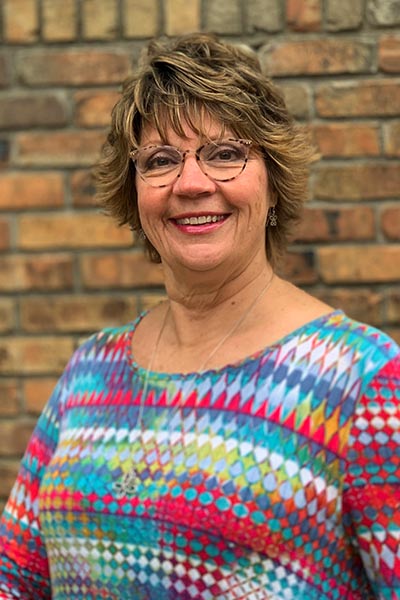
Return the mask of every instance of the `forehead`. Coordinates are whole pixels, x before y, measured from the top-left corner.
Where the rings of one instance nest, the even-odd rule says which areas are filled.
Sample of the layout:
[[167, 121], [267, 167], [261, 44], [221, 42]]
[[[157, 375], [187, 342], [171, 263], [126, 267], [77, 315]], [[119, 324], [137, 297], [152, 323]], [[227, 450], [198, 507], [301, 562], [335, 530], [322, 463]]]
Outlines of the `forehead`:
[[233, 135], [233, 131], [222, 123], [209, 115], [206, 114], [197, 119], [185, 117], [176, 124], [166, 121], [159, 124], [148, 122], [143, 125], [140, 137], [140, 145], [144, 145], [156, 143], [166, 143], [179, 146], [182, 143], [188, 143], [193, 142], [201, 144], [209, 140], [219, 139], [228, 135]]

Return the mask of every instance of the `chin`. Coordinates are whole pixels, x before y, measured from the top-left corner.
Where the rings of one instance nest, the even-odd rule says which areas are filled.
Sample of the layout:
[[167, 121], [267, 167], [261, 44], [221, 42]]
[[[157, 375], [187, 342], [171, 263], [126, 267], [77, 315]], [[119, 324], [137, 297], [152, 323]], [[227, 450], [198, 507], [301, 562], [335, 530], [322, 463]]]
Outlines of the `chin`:
[[206, 272], [211, 270], [220, 268], [225, 262], [222, 256], [208, 253], [203, 255], [197, 252], [192, 253], [189, 252], [175, 257], [174, 260], [169, 260], [168, 262], [173, 271], [176, 268], [184, 268], [196, 272]]

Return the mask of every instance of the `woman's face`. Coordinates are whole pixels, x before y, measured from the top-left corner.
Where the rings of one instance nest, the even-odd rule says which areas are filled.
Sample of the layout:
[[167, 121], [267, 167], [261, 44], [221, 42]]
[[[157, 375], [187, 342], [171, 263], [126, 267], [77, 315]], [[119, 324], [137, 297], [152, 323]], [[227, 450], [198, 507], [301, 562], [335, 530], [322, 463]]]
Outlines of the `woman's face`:
[[[193, 153], [188, 154], [180, 177], [165, 187], [153, 187], [136, 175], [138, 206], [143, 231], [160, 255], [163, 263], [174, 271], [183, 267], [192, 271], [205, 271], [221, 268], [224, 275], [250, 265], [256, 258], [266, 263], [265, 240], [265, 229], [269, 200], [267, 171], [263, 158], [251, 151], [244, 171], [231, 181], [220, 182], [210, 179], [200, 168]], [[205, 142], [188, 127], [184, 127], [186, 137], [181, 138], [171, 129], [168, 136], [167, 143], [184, 151], [197, 149]], [[141, 138], [141, 147], [164, 144], [155, 128], [146, 125]], [[221, 126], [210, 119], [207, 135], [211, 140], [220, 138]], [[235, 136], [229, 130], [224, 132], [224, 139]]]

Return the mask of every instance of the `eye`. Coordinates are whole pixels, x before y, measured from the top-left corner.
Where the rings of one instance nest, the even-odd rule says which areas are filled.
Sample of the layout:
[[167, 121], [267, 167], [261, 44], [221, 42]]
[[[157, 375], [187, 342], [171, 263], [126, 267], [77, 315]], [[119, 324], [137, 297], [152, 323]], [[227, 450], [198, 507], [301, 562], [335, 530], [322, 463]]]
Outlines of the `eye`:
[[237, 142], [222, 142], [217, 144], [207, 144], [203, 149], [201, 157], [205, 162], [220, 163], [230, 163], [230, 164], [244, 161], [246, 157], [246, 150], [243, 145]]
[[164, 146], [152, 147], [143, 149], [139, 152], [137, 164], [139, 170], [144, 173], [166, 171], [176, 168], [181, 162], [181, 155], [175, 148]]

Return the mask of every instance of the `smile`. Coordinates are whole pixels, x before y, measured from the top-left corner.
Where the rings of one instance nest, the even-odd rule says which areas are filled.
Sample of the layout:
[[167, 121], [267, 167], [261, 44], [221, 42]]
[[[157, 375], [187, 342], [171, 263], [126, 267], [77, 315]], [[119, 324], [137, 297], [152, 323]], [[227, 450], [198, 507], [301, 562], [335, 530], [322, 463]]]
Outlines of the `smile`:
[[208, 216], [203, 215], [203, 216], [196, 217], [192, 216], [179, 219], [176, 219], [176, 223], [180, 225], [202, 225], [208, 223], [213, 223], [221, 221], [225, 218], [223, 215], [206, 215]]

